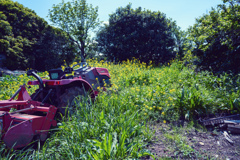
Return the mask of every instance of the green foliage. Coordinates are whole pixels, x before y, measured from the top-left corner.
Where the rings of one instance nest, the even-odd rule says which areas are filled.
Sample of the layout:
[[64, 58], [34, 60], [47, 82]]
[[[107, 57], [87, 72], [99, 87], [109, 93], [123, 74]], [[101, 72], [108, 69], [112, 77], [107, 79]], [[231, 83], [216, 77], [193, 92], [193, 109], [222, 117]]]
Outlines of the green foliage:
[[10, 69], [19, 69], [34, 68], [40, 70], [45, 70], [51, 68], [57, 67], [63, 63], [63, 59], [73, 59], [74, 55], [74, 45], [68, 41], [68, 38], [63, 31], [54, 28], [48, 25], [46, 21], [36, 15], [34, 11], [31, 10], [16, 2], [9, 0], [2, 0], [0, 3], [0, 31], [0, 46], [1, 54], [5, 55], [7, 59], [6, 60], [3, 65]]
[[[166, 18], [166, 15], [160, 12], [153, 12], [149, 10], [142, 10], [141, 7], [134, 9], [131, 8], [131, 3], [125, 7], [121, 7], [117, 9], [115, 13], [111, 14], [109, 20], [109, 25], [105, 25], [99, 32], [97, 38], [98, 45], [100, 49], [100, 52], [105, 54], [110, 60], [121, 61], [134, 58], [134, 57], [144, 62], [148, 62], [152, 61], [157, 64], [160, 63], [165, 63], [175, 57], [176, 52], [173, 51], [174, 49], [179, 51], [182, 46], [180, 43], [180, 33], [179, 29], [174, 22]], [[175, 39], [178, 44], [175, 46]]]
[[93, 8], [92, 4], [88, 5], [86, 1], [87, 0], [73, 0], [70, 2], [66, 2], [66, 4], [63, 0], [62, 3], [53, 6], [52, 10], [50, 10], [49, 15], [50, 19], [52, 22], [63, 30], [67, 32], [69, 37], [70, 37], [70, 40], [77, 44], [80, 54], [82, 59], [85, 59], [87, 56], [86, 49], [89, 45], [90, 41], [90, 31], [95, 29], [100, 23], [99, 24], [98, 13], [98, 7]]
[[68, 62], [74, 61], [73, 60], [76, 55], [75, 53], [76, 51], [76, 46], [73, 42], [69, 41], [67, 34], [62, 31], [63, 30], [49, 26], [45, 29], [44, 33], [39, 40], [34, 46], [35, 51], [32, 53], [31, 57], [35, 63], [35, 65], [31, 65], [34, 67], [32, 68], [38, 68], [42, 70], [44, 69], [46, 70], [50, 69], [57, 68], [63, 64], [65, 59]]
[[240, 27], [239, 23], [240, 15], [240, 6], [238, 1], [225, 0], [223, 5], [219, 5], [215, 10], [214, 8], [207, 14], [198, 19], [195, 25], [190, 28], [190, 36], [191, 40], [195, 43], [195, 49], [193, 53], [198, 56], [199, 60], [200, 60], [199, 65], [203, 66], [204, 69], [211, 69], [216, 72], [226, 71], [230, 70], [236, 73], [240, 73], [239, 61], [240, 63], [240, 53], [239, 55], [240, 48], [239, 33]]
[[[62, 157], [66, 157], [66, 159], [122, 159], [139, 158], [145, 155], [152, 155], [144, 149], [148, 142], [152, 140], [152, 133], [149, 131], [147, 123], [152, 120], [161, 123], [166, 123], [180, 119], [187, 120], [196, 120], [203, 115], [222, 113], [238, 113], [240, 110], [240, 90], [239, 92], [240, 79], [240, 75], [234, 75], [224, 74], [216, 76], [207, 71], [195, 73], [194, 70], [184, 66], [181, 62], [175, 61], [170, 65], [157, 68], [141, 63], [137, 60], [123, 62], [118, 64], [98, 62], [94, 59], [87, 62], [92, 66], [104, 67], [109, 69], [113, 86], [106, 92], [101, 92], [94, 103], [87, 107], [85, 102], [81, 103], [73, 116], [67, 120], [59, 123], [57, 131], [50, 137], [41, 150], [37, 151], [31, 149], [23, 151], [15, 151], [11, 152], [4, 149], [4, 145], [1, 145], [0, 150], [2, 152], [1, 156], [6, 157], [15, 156], [20, 159], [24, 157], [32, 157], [36, 159], [58, 159]], [[26, 74], [18, 77], [9, 76], [5, 76], [0, 79], [0, 99], [9, 99], [17, 89], [19, 84], [25, 83], [29, 79]], [[182, 136], [178, 135], [167, 135], [164, 136], [175, 145], [176, 154], [182, 154], [187, 158], [196, 153], [186, 142]], [[31, 88], [30, 92], [33, 93], [35, 88]], [[40, 76], [46, 76], [46, 71]]]

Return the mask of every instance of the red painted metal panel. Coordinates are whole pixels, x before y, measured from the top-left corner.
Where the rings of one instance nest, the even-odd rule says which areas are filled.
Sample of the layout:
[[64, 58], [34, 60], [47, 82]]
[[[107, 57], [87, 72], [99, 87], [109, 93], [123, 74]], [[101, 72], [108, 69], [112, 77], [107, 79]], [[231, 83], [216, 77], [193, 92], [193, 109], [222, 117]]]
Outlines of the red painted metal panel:
[[19, 119], [23, 121], [26, 120], [28, 120], [40, 118], [43, 116], [32, 115], [28, 114], [21, 114], [15, 113], [17, 114], [11, 114], [11, 118], [14, 119]]
[[2, 134], [1, 137], [2, 135], [1, 139], [3, 139], [5, 134], [8, 129], [10, 125], [12, 120], [8, 112], [5, 112], [2, 117], [1, 117], [3, 121], [2, 120], [3, 124]]
[[0, 117], [4, 115], [6, 111], [0, 111]]
[[[39, 106], [42, 102], [28, 100], [30, 101], [19, 101], [15, 100], [9, 101], [10, 100], [6, 100], [4, 101], [0, 101], [1, 106], [0, 109], [0, 119], [2, 119], [3, 129], [1, 135], [1, 139], [4, 141], [8, 148], [14, 147], [13, 148], [15, 149], [23, 147], [30, 143], [32, 140], [33, 136], [38, 135], [43, 142], [47, 137], [47, 134], [51, 126], [56, 126], [56, 122], [54, 119], [54, 117], [57, 111], [56, 107], [51, 105], [45, 104], [45, 106]], [[11, 113], [10, 114], [7, 110], [6, 112], [4, 107], [11, 108], [16, 108], [17, 110]], [[43, 116], [33, 115], [33, 114], [37, 112], [43, 112]], [[45, 112], [45, 117], [44, 115]]]
[[93, 68], [91, 68], [93, 73], [95, 77], [99, 75], [99, 72], [98, 74], [97, 69], [92, 67]]
[[42, 130], [47, 130], [52, 126], [50, 125], [56, 126], [56, 121], [54, 119], [55, 115], [57, 111], [57, 108], [54, 106], [50, 106], [49, 108], [49, 112], [47, 112], [46, 118], [44, 122], [44, 124], [42, 128]]
[[29, 121], [25, 121], [16, 125], [8, 130], [5, 135], [3, 139], [4, 143], [6, 144], [8, 148], [12, 148], [13, 147], [14, 149], [23, 147], [30, 143], [32, 141], [34, 134], [32, 128], [32, 123], [29, 119]]
[[[22, 101], [13, 100], [11, 101], [7, 100], [3, 100], [1, 101], [0, 102], [0, 106], [11, 105], [27, 105], [28, 104], [28, 100]], [[1, 106], [0, 108], [1, 110]]]
[[49, 107], [42, 107], [38, 106], [34, 108], [33, 107], [33, 111], [47, 112], [49, 111]]
[[18, 96], [18, 100], [30, 100], [31, 98], [26, 89], [24, 85], [20, 87], [22, 87], [22, 90], [19, 92]]
[[104, 75], [110, 78], [110, 73], [109, 75], [108, 69], [104, 68], [100, 68], [96, 67], [97, 72], [101, 75]]

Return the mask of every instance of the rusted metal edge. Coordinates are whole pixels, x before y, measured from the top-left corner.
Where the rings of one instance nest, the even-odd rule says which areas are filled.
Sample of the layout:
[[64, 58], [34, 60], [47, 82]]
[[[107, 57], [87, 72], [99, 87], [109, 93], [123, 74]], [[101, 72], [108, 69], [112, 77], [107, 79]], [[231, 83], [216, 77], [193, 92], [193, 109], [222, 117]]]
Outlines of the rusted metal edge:
[[225, 116], [223, 117], [213, 118], [205, 120], [200, 120], [200, 123], [206, 126], [209, 125], [213, 125], [211, 126], [218, 124], [224, 124], [224, 121], [229, 120], [240, 120], [240, 114], [238, 114], [236, 115]]

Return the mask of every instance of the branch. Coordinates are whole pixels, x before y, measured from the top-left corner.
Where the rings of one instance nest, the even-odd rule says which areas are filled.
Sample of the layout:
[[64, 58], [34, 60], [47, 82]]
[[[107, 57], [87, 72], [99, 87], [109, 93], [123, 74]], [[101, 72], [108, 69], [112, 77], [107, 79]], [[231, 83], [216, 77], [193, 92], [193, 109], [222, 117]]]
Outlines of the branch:
[[73, 38], [71, 36], [67, 31], [67, 33], [71, 41], [75, 42], [78, 46], [78, 47], [81, 51], [81, 46], [78, 41], [77, 41]]

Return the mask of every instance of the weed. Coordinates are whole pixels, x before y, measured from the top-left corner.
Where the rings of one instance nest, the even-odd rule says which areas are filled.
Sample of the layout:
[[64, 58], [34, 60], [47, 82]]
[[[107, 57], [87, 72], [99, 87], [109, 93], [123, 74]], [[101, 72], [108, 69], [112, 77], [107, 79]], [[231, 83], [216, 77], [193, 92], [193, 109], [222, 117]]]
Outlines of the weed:
[[[40, 150], [26, 150], [21, 152], [15, 151], [9, 152], [5, 151], [2, 144], [0, 148], [3, 158], [7, 159], [13, 156], [21, 158], [30, 157], [33, 159], [61, 159], [61, 157], [66, 157], [66, 159], [100, 159], [123, 159], [138, 158], [144, 155], [152, 155], [148, 151], [144, 150], [145, 146], [152, 140], [153, 133], [150, 129], [147, 122], [152, 121], [156, 121], [160, 123], [178, 122], [180, 119], [190, 121], [194, 121], [199, 117], [206, 115], [217, 113], [235, 113], [240, 110], [240, 92], [238, 88], [240, 81], [240, 77], [227, 74], [215, 76], [208, 72], [201, 72], [195, 73], [193, 69], [184, 66], [179, 62], [175, 61], [171, 65], [158, 68], [154, 68], [145, 64], [140, 63], [136, 60], [123, 62], [120, 64], [115, 64], [108, 62], [89, 60], [88, 63], [92, 66], [108, 68], [111, 75], [111, 80], [113, 84], [109, 89], [111, 94], [103, 93], [98, 96], [95, 103], [88, 107], [81, 107], [84, 103], [80, 104], [78, 109], [71, 119], [66, 120], [59, 124], [59, 130], [53, 133]], [[25, 74], [17, 77], [7, 76], [0, 79], [0, 100], [9, 99], [19, 87], [18, 85], [26, 83], [30, 78]], [[198, 153], [188, 145], [183, 136], [181, 136], [181, 130], [174, 129], [176, 133], [169, 134], [164, 134], [167, 140], [173, 144], [176, 155], [180, 154], [187, 158], [198, 157]], [[29, 93], [33, 93], [36, 88], [32, 87]], [[43, 72], [40, 76], [47, 76], [47, 72]], [[192, 122], [191, 126], [197, 124]]]

